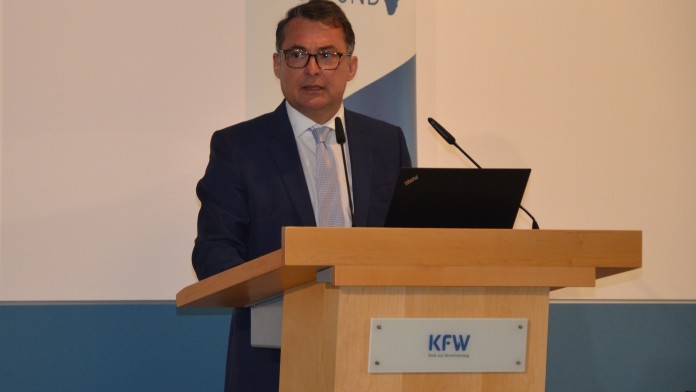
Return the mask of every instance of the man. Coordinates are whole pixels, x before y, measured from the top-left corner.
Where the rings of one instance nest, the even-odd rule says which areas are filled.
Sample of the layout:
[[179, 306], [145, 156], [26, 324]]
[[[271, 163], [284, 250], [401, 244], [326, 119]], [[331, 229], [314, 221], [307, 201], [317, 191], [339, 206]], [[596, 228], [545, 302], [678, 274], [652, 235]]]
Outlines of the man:
[[[355, 78], [359, 59], [352, 55], [355, 40], [351, 25], [338, 5], [328, 0], [313, 0], [288, 10], [287, 17], [278, 23], [276, 34], [276, 51], [273, 55], [273, 69], [280, 82], [285, 99], [275, 111], [217, 132], [212, 137], [210, 160], [204, 176], [198, 184], [197, 193], [201, 203], [198, 224], [198, 234], [193, 253], [193, 265], [200, 280], [280, 248], [282, 227], [326, 225], [351, 226], [382, 226], [399, 169], [411, 164], [401, 128], [343, 109], [343, 96], [347, 82]], [[280, 350], [250, 347], [250, 311], [245, 308], [234, 310], [229, 342], [226, 390], [243, 391], [278, 391]], [[347, 165], [351, 180], [347, 185], [343, 173], [343, 163], [334, 132], [335, 117], [344, 119], [347, 142]], [[323, 222], [327, 189], [325, 175], [320, 173], [324, 162], [330, 162], [331, 183], [338, 186], [339, 192], [334, 192], [333, 221]], [[353, 223], [348, 201], [349, 188], [354, 200]], [[320, 142], [318, 133], [328, 132], [328, 139]]]

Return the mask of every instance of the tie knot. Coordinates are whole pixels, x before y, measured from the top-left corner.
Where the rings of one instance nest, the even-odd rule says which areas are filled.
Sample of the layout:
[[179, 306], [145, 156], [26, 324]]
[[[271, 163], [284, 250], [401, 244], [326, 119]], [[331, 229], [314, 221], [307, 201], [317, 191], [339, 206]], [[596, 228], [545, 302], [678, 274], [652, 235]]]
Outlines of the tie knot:
[[314, 137], [315, 141], [317, 144], [322, 143], [326, 143], [326, 142], [328, 138], [331, 128], [324, 126], [320, 126], [316, 127], [312, 127], [311, 130]]

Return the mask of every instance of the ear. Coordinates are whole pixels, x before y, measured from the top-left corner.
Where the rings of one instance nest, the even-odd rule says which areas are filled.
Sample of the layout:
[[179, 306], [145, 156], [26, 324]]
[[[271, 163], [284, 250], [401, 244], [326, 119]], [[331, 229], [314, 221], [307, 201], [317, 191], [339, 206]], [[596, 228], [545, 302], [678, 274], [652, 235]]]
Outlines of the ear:
[[358, 68], [358, 57], [356, 56], [351, 56], [347, 58], [349, 59], [348, 66], [348, 81], [352, 80], [355, 76], [357, 72]]
[[280, 78], [280, 63], [281, 59], [278, 53], [274, 53], [273, 56], [273, 67], [275, 75], [278, 78]]

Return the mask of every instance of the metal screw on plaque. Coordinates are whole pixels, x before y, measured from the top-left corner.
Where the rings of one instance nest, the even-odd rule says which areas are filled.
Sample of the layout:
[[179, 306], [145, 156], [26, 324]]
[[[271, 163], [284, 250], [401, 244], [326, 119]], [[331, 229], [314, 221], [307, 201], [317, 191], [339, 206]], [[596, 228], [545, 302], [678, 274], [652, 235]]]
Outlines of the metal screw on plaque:
[[523, 329], [523, 326], [522, 325], [518, 325], [518, 329]]
[[382, 327], [381, 325], [377, 325], [376, 327], [379, 331], [380, 329], [381, 331]]
[[378, 365], [379, 367], [380, 363], [379, 361], [375, 361], [374, 363], [377, 367]]
[[521, 361], [516, 361], [516, 363], [518, 366], [521, 365]]

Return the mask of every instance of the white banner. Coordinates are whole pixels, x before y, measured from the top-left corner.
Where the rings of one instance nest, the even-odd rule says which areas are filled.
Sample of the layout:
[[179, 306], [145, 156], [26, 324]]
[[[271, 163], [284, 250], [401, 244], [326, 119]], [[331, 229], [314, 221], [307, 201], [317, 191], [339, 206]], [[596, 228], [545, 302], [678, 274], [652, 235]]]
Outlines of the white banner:
[[[404, 130], [411, 154], [414, 161], [416, 156], [415, 119], [416, 113], [415, 98], [415, 1], [411, 0], [337, 0], [351, 22], [356, 36], [354, 55], [359, 58], [359, 68], [356, 78], [347, 85], [345, 104], [346, 108], [401, 126]], [[277, 23], [282, 19], [288, 9], [298, 4], [296, 0], [282, 0], [270, 2], [248, 0], [246, 4], [246, 36], [247, 114], [250, 118], [273, 110], [283, 98], [278, 81], [273, 74], [272, 58], [275, 48], [275, 31]]]

